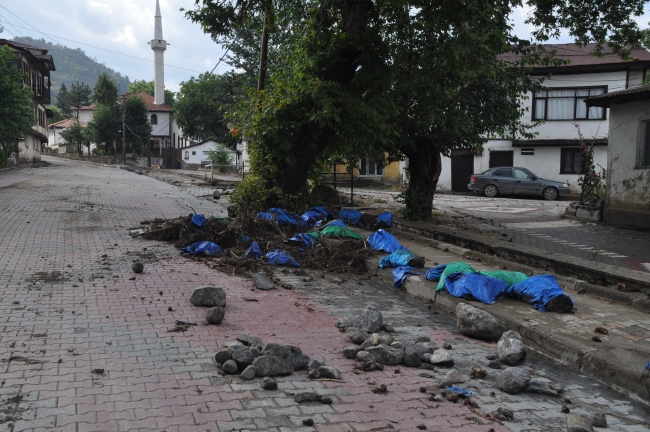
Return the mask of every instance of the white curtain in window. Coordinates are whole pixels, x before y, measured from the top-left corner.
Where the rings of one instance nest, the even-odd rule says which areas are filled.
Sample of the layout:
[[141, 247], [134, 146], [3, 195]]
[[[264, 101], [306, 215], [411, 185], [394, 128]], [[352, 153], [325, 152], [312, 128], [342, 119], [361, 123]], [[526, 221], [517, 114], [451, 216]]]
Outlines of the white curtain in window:
[[599, 107], [590, 107], [589, 110], [589, 118], [592, 119], [602, 119], [603, 115], [603, 109], [605, 108]]
[[574, 102], [575, 90], [571, 89], [572, 90], [555, 90], [549, 91], [547, 118], [550, 120], [573, 119], [574, 117]]
[[538, 99], [536, 100], [535, 101], [535, 119], [538, 120], [543, 120], [545, 115], [545, 111], [546, 101], [545, 99]]

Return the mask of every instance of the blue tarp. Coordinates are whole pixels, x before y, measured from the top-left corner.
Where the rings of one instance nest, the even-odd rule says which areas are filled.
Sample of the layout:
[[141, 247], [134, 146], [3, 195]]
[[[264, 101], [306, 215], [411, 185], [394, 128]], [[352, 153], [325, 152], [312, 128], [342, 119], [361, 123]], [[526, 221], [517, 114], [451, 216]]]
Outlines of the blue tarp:
[[239, 241], [243, 244], [250, 244], [252, 240], [248, 235], [240, 234], [239, 239]]
[[394, 285], [395, 289], [399, 288], [404, 282], [408, 276], [413, 275], [421, 275], [425, 273], [422, 270], [415, 268], [407, 266], [401, 266], [393, 269]]
[[342, 227], [346, 227], [345, 223], [342, 221], [338, 219], [337, 219], [335, 220], [334, 220], [321, 227], [321, 230], [327, 227], [338, 226]]
[[205, 217], [201, 214], [194, 214], [192, 217], [192, 223], [198, 227], [202, 227], [205, 223], [206, 221]]
[[317, 206], [309, 209], [301, 216], [299, 222], [301, 227], [308, 227], [315, 226], [325, 220], [326, 220], [330, 213], [327, 209], [321, 206]]
[[454, 273], [446, 276], [446, 289], [452, 296], [460, 298], [470, 295], [477, 300], [487, 304], [492, 304], [496, 301], [497, 297], [503, 293], [508, 286], [508, 283], [498, 279], [476, 273], [462, 274], [464, 273]]
[[274, 265], [284, 265], [297, 267], [301, 266], [296, 261], [287, 251], [279, 249], [274, 249], [266, 254], [266, 258], [268, 259], [269, 264]]
[[402, 266], [408, 266], [409, 262], [413, 259], [419, 256], [408, 251], [402, 250], [397, 250], [387, 256], [382, 258], [379, 263], [379, 267], [382, 268], [390, 267], [391, 268]]
[[302, 233], [298, 233], [297, 235], [293, 237], [288, 239], [287, 242], [292, 242], [297, 244], [304, 246], [298, 250], [301, 251], [308, 250], [318, 242], [312, 237]]
[[253, 242], [243, 257], [253, 259], [258, 259], [261, 257], [262, 253], [259, 245], [257, 242]]
[[477, 393], [471, 390], [459, 387], [453, 385], [451, 386], [447, 386], [446, 389], [459, 394], [467, 398], [468, 398], [474, 395], [477, 395]]
[[260, 212], [256, 214], [256, 219], [270, 221], [274, 220], [273, 219], [273, 214], [265, 212]]
[[291, 215], [285, 210], [276, 208], [272, 208], [267, 211], [270, 213], [276, 215], [277, 222], [280, 227], [288, 225], [293, 225], [297, 226], [298, 224], [295, 218]]
[[463, 274], [475, 273], [476, 271], [473, 267], [466, 263], [462, 262], [452, 262], [447, 264], [441, 275], [438, 283], [436, 287], [436, 291], [440, 291], [444, 289], [447, 276], [448, 276], [454, 273], [465, 273]]
[[445, 269], [447, 265], [448, 264], [439, 264], [433, 268], [428, 270], [426, 274], [426, 279], [430, 281], [435, 281], [435, 282], [439, 281], [441, 276]]
[[224, 249], [215, 243], [207, 241], [197, 242], [192, 245], [182, 249], [182, 251], [185, 251], [193, 255], [205, 254], [214, 255], [224, 252]]
[[539, 275], [530, 277], [509, 287], [505, 291], [506, 295], [526, 302], [532, 304], [538, 311], [546, 311], [548, 303], [554, 298], [566, 295], [553, 275], [548, 274], [544, 275]]
[[339, 218], [344, 221], [346, 225], [361, 227], [363, 228], [364, 226], [361, 220], [362, 214], [355, 210], [349, 209], [339, 210], [338, 214]]
[[390, 212], [386, 212], [381, 214], [377, 217], [377, 223], [382, 222], [383, 222], [389, 227], [392, 225], [393, 217], [392, 213]]
[[401, 246], [395, 237], [387, 231], [380, 229], [368, 237], [367, 241], [371, 248], [372, 249], [378, 251], [383, 251], [387, 253], [392, 253], [397, 250], [401, 250], [408, 251], [405, 247]]

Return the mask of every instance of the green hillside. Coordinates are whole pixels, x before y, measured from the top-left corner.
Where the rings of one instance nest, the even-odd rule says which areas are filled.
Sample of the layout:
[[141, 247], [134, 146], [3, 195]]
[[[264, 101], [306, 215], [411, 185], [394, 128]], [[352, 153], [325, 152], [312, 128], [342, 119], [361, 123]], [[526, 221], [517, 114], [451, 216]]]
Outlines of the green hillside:
[[116, 81], [121, 92], [125, 92], [131, 83], [128, 76], [124, 76], [89, 57], [80, 49], [73, 49], [60, 45], [55, 45], [42, 39], [40, 40], [29, 37], [15, 37], [14, 40], [18, 42], [36, 46], [43, 49], [47, 49], [53, 57], [56, 70], [51, 73], [52, 84], [51, 88], [52, 104], [54, 104], [56, 96], [62, 83], [65, 83], [67, 88], [70, 89], [72, 84], [77, 81], [87, 83], [92, 89], [101, 74], [105, 72]]

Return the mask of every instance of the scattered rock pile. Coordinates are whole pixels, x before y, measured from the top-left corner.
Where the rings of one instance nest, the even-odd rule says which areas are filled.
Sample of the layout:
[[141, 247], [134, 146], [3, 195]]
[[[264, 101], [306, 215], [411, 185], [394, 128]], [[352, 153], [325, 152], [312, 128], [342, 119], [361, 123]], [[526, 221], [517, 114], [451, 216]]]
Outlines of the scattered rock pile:
[[239, 374], [243, 380], [251, 380], [256, 377], [270, 377], [288, 375], [295, 371], [304, 369], [308, 366], [310, 358], [301, 351], [298, 347], [273, 343], [264, 344], [261, 339], [247, 335], [239, 335], [236, 342], [229, 342], [225, 348], [216, 353], [215, 360], [220, 374]]
[[210, 286], [203, 286], [195, 289], [195, 290], [190, 298], [190, 303], [196, 306], [208, 307], [209, 308], [206, 314], [206, 321], [212, 324], [220, 324], [223, 320], [225, 316], [226, 298], [225, 291], [221, 288]]
[[457, 322], [457, 327], [461, 334], [478, 339], [489, 340], [499, 340], [505, 329], [492, 315], [487, 312], [476, 308], [464, 303], [459, 303], [456, 308]]

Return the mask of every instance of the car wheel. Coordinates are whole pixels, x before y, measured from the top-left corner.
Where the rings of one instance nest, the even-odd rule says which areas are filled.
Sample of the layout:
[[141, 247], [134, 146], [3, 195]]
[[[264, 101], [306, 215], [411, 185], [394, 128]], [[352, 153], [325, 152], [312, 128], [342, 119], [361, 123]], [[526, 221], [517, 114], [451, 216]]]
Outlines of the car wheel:
[[552, 187], [545, 188], [542, 194], [543, 198], [546, 200], [552, 201], [557, 199], [559, 195], [558, 190]]
[[498, 188], [494, 185], [488, 185], [484, 188], [483, 192], [486, 197], [496, 197], [498, 193]]

